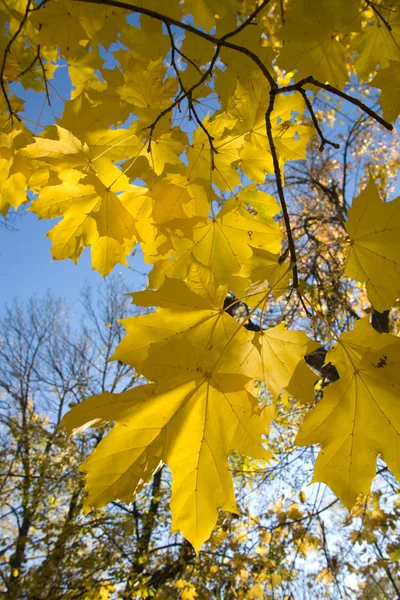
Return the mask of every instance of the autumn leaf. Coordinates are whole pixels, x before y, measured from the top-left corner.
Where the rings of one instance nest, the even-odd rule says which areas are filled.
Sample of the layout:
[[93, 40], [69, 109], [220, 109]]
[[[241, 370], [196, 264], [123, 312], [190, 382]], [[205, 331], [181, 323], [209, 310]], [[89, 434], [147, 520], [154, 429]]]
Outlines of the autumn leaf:
[[194, 263], [190, 266], [188, 283], [179, 280], [166, 278], [159, 290], [132, 293], [134, 303], [146, 307], [156, 306], [161, 307], [154, 313], [125, 319], [121, 322], [127, 330], [127, 334], [120, 343], [112, 358], [134, 366], [137, 372], [141, 373], [150, 351], [161, 350], [170, 339], [180, 340], [187, 339], [197, 347], [222, 351], [229, 344], [235, 347], [243, 344], [252, 339], [252, 334], [239, 327], [237, 323], [224, 309], [224, 303], [229, 288], [225, 285], [218, 285], [212, 271], [198, 263]]
[[348, 218], [346, 228], [350, 238], [350, 243], [347, 254], [346, 274], [366, 284], [368, 295], [373, 306], [379, 311], [383, 311], [391, 307], [400, 294], [400, 261], [399, 246], [400, 224], [400, 199], [398, 198], [391, 202], [384, 202], [380, 198], [374, 181], [371, 176], [368, 185], [354, 201], [352, 207], [348, 212]]
[[99, 507], [117, 498], [127, 502], [132, 501], [137, 487], [142, 479], [148, 480], [161, 460], [171, 468], [173, 482], [171, 506], [173, 515], [173, 530], [180, 530], [198, 551], [201, 545], [210, 535], [217, 518], [217, 508], [237, 512], [227, 460], [230, 452], [234, 451], [265, 459], [270, 455], [260, 446], [262, 435], [266, 433], [271, 410], [256, 410], [256, 399], [243, 389], [248, 377], [213, 371], [213, 364], [218, 361], [218, 352], [198, 350], [185, 340], [171, 341], [168, 347], [154, 352], [146, 373], [150, 377], [156, 371], [163, 374], [164, 382], [161, 390], [157, 392], [147, 386], [141, 386], [115, 397], [107, 393], [90, 398], [67, 415], [62, 422], [69, 432], [86, 424], [97, 424], [99, 419], [116, 421], [114, 428], [98, 446], [81, 468], [87, 475], [88, 497], [86, 501], [87, 511], [91, 506]]
[[319, 443], [322, 447], [315, 465], [313, 481], [324, 481], [350, 510], [353, 506], [359, 493], [367, 495], [376, 472], [376, 457], [380, 455], [396, 477], [400, 476], [398, 456], [398, 446], [400, 441], [399, 412], [399, 400], [400, 380], [399, 375], [400, 345], [399, 338], [393, 335], [377, 333], [368, 323], [368, 317], [356, 322], [353, 331], [345, 333], [326, 356], [326, 362], [330, 362], [339, 370], [340, 379], [328, 387], [321, 402], [307, 415], [296, 439], [296, 444], [302, 446]]

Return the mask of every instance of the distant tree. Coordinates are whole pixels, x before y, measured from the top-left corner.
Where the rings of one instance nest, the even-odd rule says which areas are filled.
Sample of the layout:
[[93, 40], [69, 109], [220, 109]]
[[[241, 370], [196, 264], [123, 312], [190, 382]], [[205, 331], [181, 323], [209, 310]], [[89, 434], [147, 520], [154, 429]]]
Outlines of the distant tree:
[[241, 517], [221, 513], [215, 532], [198, 557], [180, 534], [170, 535], [171, 520], [169, 508], [171, 478], [167, 467], [162, 468], [129, 506], [117, 501], [83, 517], [84, 477], [76, 470], [89, 451], [95, 448], [109, 429], [103, 425], [67, 441], [63, 432], [56, 428], [64, 412], [90, 394], [107, 389], [123, 390], [138, 381], [134, 371], [117, 361], [107, 362], [124, 332], [117, 319], [128, 316], [128, 300], [119, 280], [114, 276], [99, 296], [87, 288], [83, 295], [83, 305], [77, 316], [50, 294], [42, 300], [30, 299], [25, 305], [15, 302], [0, 319], [0, 395], [1, 443], [4, 450], [0, 456], [1, 578], [0, 591], [11, 600], [126, 598], [237, 598], [347, 598], [350, 594], [362, 598], [392, 597], [399, 585], [398, 576], [388, 558], [388, 551], [395, 559], [400, 543], [398, 528], [400, 514], [398, 490], [387, 468], [381, 467], [380, 491], [368, 500], [361, 500], [351, 519], [323, 486], [308, 497], [304, 491], [313, 461], [312, 451], [294, 451], [293, 439], [306, 407], [300, 404], [280, 404], [271, 444], [276, 460], [268, 465], [233, 454], [230, 467], [235, 477]]

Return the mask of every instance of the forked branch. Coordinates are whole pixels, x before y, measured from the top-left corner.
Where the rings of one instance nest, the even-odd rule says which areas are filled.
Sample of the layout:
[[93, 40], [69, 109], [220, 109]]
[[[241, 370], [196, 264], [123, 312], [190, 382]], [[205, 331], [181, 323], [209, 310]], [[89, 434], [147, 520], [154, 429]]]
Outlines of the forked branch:
[[11, 51], [11, 47], [21, 32], [27, 20], [30, 10], [31, 0], [28, 0], [26, 7], [25, 12], [21, 20], [19, 25], [12, 36], [10, 38], [6, 46], [3, 54], [3, 58], [0, 70], [0, 86], [7, 105], [8, 110], [11, 118], [16, 117], [19, 122], [21, 119], [13, 109], [9, 99], [4, 76], [7, 60], [8, 55]]

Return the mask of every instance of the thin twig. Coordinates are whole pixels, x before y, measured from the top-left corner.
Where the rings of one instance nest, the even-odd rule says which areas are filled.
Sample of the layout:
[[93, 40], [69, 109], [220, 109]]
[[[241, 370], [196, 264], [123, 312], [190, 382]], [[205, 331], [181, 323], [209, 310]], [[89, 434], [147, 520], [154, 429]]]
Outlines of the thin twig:
[[238, 34], [246, 28], [250, 24], [251, 24], [258, 14], [269, 4], [270, 0], [264, 0], [248, 17], [243, 23], [234, 30], [226, 34], [220, 38], [220, 41], [223, 41]]
[[381, 13], [374, 4], [369, 0], [365, 0], [366, 4], [370, 7], [381, 20], [390, 33], [391, 31], [392, 33], [392, 28], [390, 24], [389, 24]]
[[285, 24], [284, 9], [284, 5], [283, 0], [280, 0], [280, 8], [282, 24], [283, 25]]
[[346, 100], [359, 108], [390, 131], [393, 131], [393, 126], [389, 123], [373, 110], [359, 100], [343, 92], [334, 86], [320, 82], [312, 76], [310, 76], [301, 80], [295, 84], [274, 89], [273, 94], [279, 94], [296, 91], [300, 91], [305, 85], [312, 85], [324, 89], [329, 92]]
[[123, 9], [133, 13], [143, 14], [162, 22], [190, 32], [213, 43], [219, 47], [224, 47], [235, 50], [248, 56], [259, 68], [266, 78], [272, 88], [277, 88], [277, 84], [272, 75], [262, 61], [259, 56], [247, 48], [219, 38], [201, 30], [193, 26], [153, 10], [140, 6], [130, 4], [121, 0], [72, 0], [78, 2], [109, 6]]
[[327, 91], [334, 95], [344, 99], [358, 107], [373, 119], [382, 125], [389, 131], [393, 131], [393, 126], [384, 119], [368, 106], [356, 98], [354, 98], [343, 92], [334, 86], [327, 83], [323, 83], [311, 75], [291, 85], [279, 88], [273, 90], [274, 94], [284, 94], [287, 92], [299, 92], [306, 85], [314, 85]]
[[[19, 73], [17, 77], [18, 79], [20, 78], [32, 69], [36, 61], [38, 60], [39, 56], [39, 50], [37, 53], [29, 65], [24, 70]], [[39, 49], [39, 45], [38, 48]]]
[[213, 143], [214, 139], [202, 122], [194, 105], [191, 91], [186, 90], [185, 86], [182, 80], [181, 75], [175, 61], [175, 53], [177, 50], [171, 28], [171, 27], [167, 22], [166, 27], [170, 38], [171, 46], [171, 63], [176, 74], [181, 89], [188, 102], [189, 112], [189, 118], [190, 120], [193, 113], [194, 118], [207, 137], [209, 142], [211, 159], [211, 168], [213, 171], [215, 167], [214, 154], [218, 153]]
[[[179, 105], [181, 101], [188, 97], [196, 89], [205, 82], [208, 77], [211, 76], [213, 69], [219, 55], [220, 49], [218, 45], [213, 58], [210, 63], [208, 68], [203, 74], [201, 78], [185, 92], [178, 96], [167, 108], [160, 112], [156, 119], [154, 120], [152, 124], [146, 127], [146, 129], [150, 129], [148, 147], [147, 151], [150, 152], [151, 148], [152, 135], [156, 126], [161, 119]], [[75, 0], [80, 1], [82, 0]]]
[[11, 119], [15, 116], [21, 123], [21, 119], [13, 109], [11, 105], [5, 85], [4, 76], [7, 59], [7, 57], [11, 50], [12, 45], [18, 36], [21, 32], [28, 17], [31, 1], [32, 0], [28, 0], [25, 11], [25, 13], [18, 27], [13, 35], [9, 40], [4, 51], [2, 64], [0, 71], [0, 86], [7, 105], [8, 110], [10, 114]]
[[310, 101], [308, 97], [304, 88], [300, 88], [299, 90], [304, 100], [312, 120], [314, 126], [320, 138], [321, 142], [319, 149], [321, 153], [324, 149], [325, 145], [330, 145], [336, 149], [340, 148], [339, 144], [331, 141], [325, 138], [320, 127], [316, 116]]
[[50, 94], [49, 93], [46, 71], [40, 54], [40, 44], [38, 47], [38, 58], [42, 71], [43, 78], [45, 87], [45, 91], [48, 104], [49, 107], [51, 108]]
[[31, 8], [30, 8], [28, 12], [33, 12], [39, 10], [45, 6], [49, 1], [50, 0], [42, 0], [42, 2], [38, 4], [38, 5]]
[[176, 47], [175, 48], [176, 52], [187, 62], [191, 64], [197, 71], [201, 76], [203, 74], [201, 70], [198, 66], [192, 59], [182, 52], [182, 50]]
[[329, 84], [325, 84], [311, 77], [310, 79], [310, 83], [344, 99], [356, 106], [362, 110], [372, 118], [384, 126], [387, 130], [392, 131], [393, 129], [393, 125], [389, 123], [374, 111], [362, 102], [355, 98], [343, 92], [337, 88]]

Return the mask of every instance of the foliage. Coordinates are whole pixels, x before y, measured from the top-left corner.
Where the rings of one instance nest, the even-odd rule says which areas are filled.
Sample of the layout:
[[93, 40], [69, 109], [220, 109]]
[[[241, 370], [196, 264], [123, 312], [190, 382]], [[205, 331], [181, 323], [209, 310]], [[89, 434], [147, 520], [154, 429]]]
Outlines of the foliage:
[[180, 534], [170, 535], [170, 474], [164, 466], [129, 506], [118, 501], [83, 517], [81, 511], [84, 500], [84, 479], [75, 469], [91, 449], [97, 448], [109, 428], [100, 426], [67, 442], [57, 427], [64, 406], [79, 405], [87, 394], [107, 389], [122, 389], [131, 385], [132, 370], [117, 361], [103, 362], [123, 333], [115, 318], [126, 316], [127, 301], [121, 301], [123, 288], [115, 277], [97, 297], [100, 307], [86, 290], [83, 310], [78, 311], [83, 324], [60, 302], [51, 297], [10, 306], [0, 324], [0, 422], [3, 451], [0, 460], [0, 516], [3, 536], [0, 551], [1, 592], [6, 598], [30, 600], [47, 597], [57, 600], [67, 598], [102, 599], [143, 598], [231, 598], [249, 599], [271, 597], [366, 598], [391, 597], [399, 585], [395, 561], [399, 546], [399, 489], [386, 467], [379, 467], [378, 491], [358, 502], [351, 516], [324, 486], [318, 486], [318, 494], [305, 491], [313, 459], [312, 449], [293, 450], [293, 441], [306, 408], [299, 411], [293, 401], [287, 406], [279, 402], [273, 433], [275, 461], [261, 464], [234, 453], [229, 465], [235, 476], [240, 519], [229, 513], [221, 513], [212, 536], [198, 556]]
[[[313, 479], [325, 482], [350, 509], [361, 493], [368, 494], [379, 454], [398, 480], [399, 395], [398, 338], [376, 326], [381, 314], [393, 307], [400, 292], [398, 199], [384, 204], [372, 178], [350, 208], [338, 193], [334, 224], [328, 221], [325, 248], [334, 247], [343, 265], [335, 271], [335, 290], [346, 290], [346, 299], [336, 301], [335, 310], [348, 310], [338, 328], [324, 307], [327, 294], [314, 285], [326, 280], [326, 267], [317, 260], [313, 278], [302, 267], [321, 243], [306, 231], [308, 244], [301, 244], [302, 233], [294, 228], [303, 199], [288, 201], [288, 176], [318, 135], [320, 152], [340, 149], [340, 144], [325, 137], [323, 118], [314, 107], [324, 93], [342, 102], [390, 131], [400, 108], [388, 86], [398, 79], [399, 3], [394, 0], [336, 0], [239, 2], [235, 0], [168, 1], [160, 13], [158, 3], [115, 0], [20, 0], [1, 6], [3, 60], [0, 72], [3, 111], [1, 141], [2, 213], [27, 203], [26, 189], [32, 190], [30, 209], [40, 217], [60, 219], [50, 232], [53, 258], [78, 260], [85, 247], [90, 247], [93, 267], [105, 276], [139, 244], [146, 262], [151, 264], [149, 290], [132, 295], [135, 304], [159, 307], [154, 313], [126, 320], [127, 335], [113, 355], [150, 381], [119, 394], [95, 394], [65, 416], [62, 423], [70, 433], [108, 421], [117, 422], [82, 467], [87, 474], [87, 509], [120, 499], [128, 501], [167, 463], [172, 473], [172, 529], [181, 531], [197, 551], [210, 536], [220, 507], [234, 514], [237, 510], [228, 463], [232, 450], [266, 462], [277, 449], [272, 435], [267, 439], [268, 427], [277, 413], [278, 398], [289, 404], [288, 393], [307, 405], [314, 396], [316, 380], [331, 367], [328, 391], [318, 394], [298, 434], [297, 445], [322, 444]], [[41, 91], [51, 106], [50, 90], [61, 66], [66, 66], [71, 84], [70, 97], [64, 100], [62, 115], [35, 137], [28, 126], [20, 89]], [[373, 89], [380, 89], [384, 119], [361, 98], [356, 83], [370, 96]], [[348, 331], [367, 295], [372, 307], [374, 328], [366, 318]], [[269, 306], [279, 308], [274, 324], [268, 323]], [[279, 202], [265, 190], [273, 180]], [[320, 353], [321, 343], [331, 348], [324, 368], [326, 349]], [[284, 313], [291, 310], [296, 330]]]

